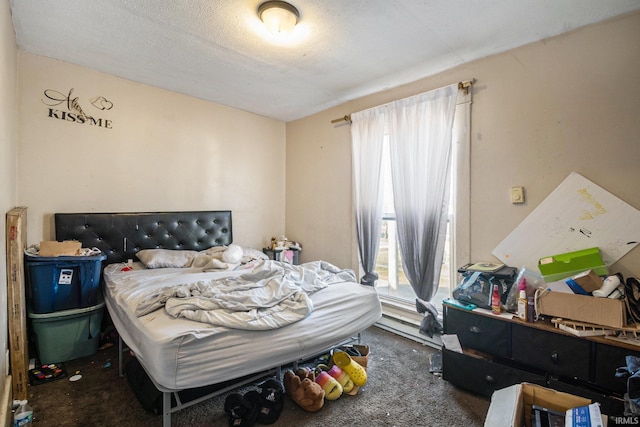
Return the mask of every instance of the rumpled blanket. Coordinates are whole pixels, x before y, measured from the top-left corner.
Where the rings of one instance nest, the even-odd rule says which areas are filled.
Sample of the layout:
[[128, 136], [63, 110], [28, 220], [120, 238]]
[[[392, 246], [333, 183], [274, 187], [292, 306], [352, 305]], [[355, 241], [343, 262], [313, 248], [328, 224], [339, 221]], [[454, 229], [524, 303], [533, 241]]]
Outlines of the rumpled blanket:
[[348, 281], [356, 282], [354, 270], [342, 270], [331, 264], [324, 261], [316, 261], [297, 266], [273, 261], [259, 261], [252, 270], [235, 277], [206, 280], [158, 288], [142, 299], [136, 310], [136, 315], [139, 317], [155, 311], [163, 306], [169, 315], [236, 329], [257, 330], [275, 329], [303, 319], [313, 311], [313, 305], [309, 295], [333, 283]]

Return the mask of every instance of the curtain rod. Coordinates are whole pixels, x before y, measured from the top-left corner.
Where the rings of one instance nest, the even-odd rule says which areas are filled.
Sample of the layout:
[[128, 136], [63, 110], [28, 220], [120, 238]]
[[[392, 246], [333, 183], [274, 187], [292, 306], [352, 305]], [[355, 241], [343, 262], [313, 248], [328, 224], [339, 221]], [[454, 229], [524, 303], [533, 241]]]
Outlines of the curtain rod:
[[[473, 79], [469, 80], [463, 81], [458, 82], [458, 88], [459, 90], [463, 90], [464, 94], [467, 95], [469, 90], [468, 88], [473, 84]], [[331, 120], [332, 125], [333, 124], [341, 122], [346, 122], [351, 123], [351, 113], [340, 118], [335, 119]]]

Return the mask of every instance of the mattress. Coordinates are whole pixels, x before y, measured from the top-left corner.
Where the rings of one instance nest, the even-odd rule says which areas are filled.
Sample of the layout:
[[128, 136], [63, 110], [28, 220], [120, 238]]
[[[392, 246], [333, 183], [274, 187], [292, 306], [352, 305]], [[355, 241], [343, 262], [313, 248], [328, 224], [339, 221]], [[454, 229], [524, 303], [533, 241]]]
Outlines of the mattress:
[[281, 366], [316, 355], [354, 335], [375, 323], [382, 315], [380, 302], [374, 288], [353, 282], [334, 282], [310, 295], [314, 310], [303, 319], [280, 328], [263, 331], [229, 328], [170, 316], [162, 308], [140, 317], [135, 316], [135, 308], [146, 289], [166, 280], [179, 282], [238, 276], [244, 271], [220, 272], [208, 272], [195, 268], [173, 268], [145, 269], [140, 263], [134, 263], [133, 275], [121, 270], [126, 264], [109, 264], [104, 270], [105, 286], [105, 303], [113, 322], [121, 337], [136, 356], [158, 388], [163, 391], [173, 391], [199, 387], [235, 379]]

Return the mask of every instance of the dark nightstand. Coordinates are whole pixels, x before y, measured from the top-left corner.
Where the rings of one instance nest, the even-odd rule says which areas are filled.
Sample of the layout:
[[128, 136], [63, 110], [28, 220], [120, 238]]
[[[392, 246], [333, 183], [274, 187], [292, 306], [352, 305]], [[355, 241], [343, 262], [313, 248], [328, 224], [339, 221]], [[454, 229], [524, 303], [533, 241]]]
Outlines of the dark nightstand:
[[292, 251], [292, 257], [289, 263], [293, 265], [299, 265], [299, 249], [275, 249], [275, 250], [268, 248], [263, 248], [263, 252], [272, 260], [283, 261], [287, 262], [281, 257], [286, 257], [285, 251]]

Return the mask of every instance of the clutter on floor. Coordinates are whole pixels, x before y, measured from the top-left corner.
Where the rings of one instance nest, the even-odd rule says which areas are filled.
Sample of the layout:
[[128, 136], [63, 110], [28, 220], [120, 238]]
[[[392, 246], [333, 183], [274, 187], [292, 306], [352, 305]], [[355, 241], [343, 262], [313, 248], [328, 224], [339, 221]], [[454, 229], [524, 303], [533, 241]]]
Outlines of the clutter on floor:
[[63, 365], [53, 364], [45, 364], [37, 368], [29, 369], [29, 381], [31, 385], [38, 385], [61, 379], [66, 377], [67, 375], [66, 371]]
[[243, 395], [239, 393], [232, 393], [227, 396], [224, 403], [224, 410], [229, 418], [229, 426], [251, 426], [257, 423], [267, 425], [275, 423], [278, 419], [284, 407], [284, 387], [280, 380], [275, 377], [266, 380], [257, 385], [257, 389], [252, 389], [248, 391]]
[[[500, 389], [495, 391], [491, 398], [491, 403], [485, 421], [485, 427], [504, 426], [514, 426], [529, 425], [537, 427], [558, 425], [570, 427], [591, 426], [603, 426], [603, 420], [597, 405], [591, 406], [591, 400], [570, 394], [561, 392], [534, 384], [523, 383]], [[547, 420], [560, 418], [562, 424], [554, 424], [544, 423], [541, 416], [546, 416]], [[578, 421], [573, 412], [582, 413], [582, 422]]]
[[429, 372], [435, 375], [441, 375], [442, 373], [442, 354], [441, 350], [433, 353], [432, 352], [429, 356]]
[[271, 424], [278, 420], [283, 408], [285, 395], [305, 411], [312, 413], [321, 410], [327, 401], [334, 401], [345, 395], [355, 395], [367, 382], [366, 369], [369, 357], [369, 345], [347, 345], [339, 347], [300, 366], [287, 369], [284, 373], [282, 381], [275, 377], [270, 378], [258, 384], [244, 393], [231, 393], [225, 398], [224, 409], [231, 426], [251, 426], [255, 424]]

